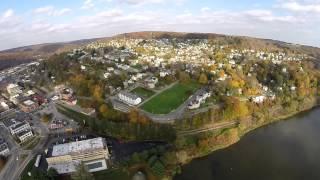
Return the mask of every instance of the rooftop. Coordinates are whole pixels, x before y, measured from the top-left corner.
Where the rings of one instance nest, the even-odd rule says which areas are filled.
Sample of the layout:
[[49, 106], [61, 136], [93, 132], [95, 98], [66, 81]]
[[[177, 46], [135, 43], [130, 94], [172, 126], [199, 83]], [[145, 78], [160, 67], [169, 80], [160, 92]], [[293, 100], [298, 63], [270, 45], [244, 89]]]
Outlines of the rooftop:
[[24, 122], [19, 123], [21, 122], [16, 122], [16, 124], [10, 128], [13, 130], [17, 129], [28, 124], [28, 123], [24, 121]]
[[135, 94], [124, 91], [123, 91], [118, 94], [122, 94], [122, 95], [131, 99], [137, 99], [140, 97]]
[[32, 131], [30, 130], [25, 130], [23, 131], [18, 133], [17, 136], [20, 137], [21, 137], [29, 133], [30, 132]]
[[61, 144], [53, 146], [52, 156], [61, 156], [70, 154], [74, 153], [78, 153], [87, 151], [91, 151], [91, 150], [104, 148], [105, 144], [103, 138], [99, 137], [99, 138], [90, 139], [86, 140], [73, 142], [64, 144]]
[[34, 104], [34, 102], [30, 100], [27, 100], [23, 102], [25, 105], [30, 106]]

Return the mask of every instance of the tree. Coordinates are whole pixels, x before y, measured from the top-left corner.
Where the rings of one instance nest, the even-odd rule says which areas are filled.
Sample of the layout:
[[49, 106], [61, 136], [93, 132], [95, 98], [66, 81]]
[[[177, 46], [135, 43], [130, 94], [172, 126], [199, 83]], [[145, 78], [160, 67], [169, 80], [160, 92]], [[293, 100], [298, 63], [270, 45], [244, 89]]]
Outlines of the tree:
[[237, 98], [232, 97], [228, 97], [224, 99], [224, 106], [223, 115], [225, 120], [233, 120], [237, 118], [241, 118], [246, 116], [249, 114], [249, 110], [247, 104], [246, 106], [246, 102], [241, 101]]
[[188, 73], [180, 71], [179, 74], [179, 78], [180, 82], [184, 83], [188, 83], [190, 81], [190, 77]]
[[206, 74], [202, 73], [201, 74], [199, 78], [199, 83], [203, 84], [207, 84], [208, 83], [208, 79]]
[[74, 180], [94, 180], [94, 178], [92, 174], [90, 173], [87, 167], [84, 163], [81, 162], [76, 168], [76, 173], [75, 171], [72, 175], [71, 173], [71, 179]]
[[58, 174], [57, 170], [53, 168], [49, 168], [48, 172], [47, 173], [48, 178], [52, 180], [56, 179], [55, 178], [56, 176], [57, 178]]
[[51, 122], [51, 120], [53, 116], [53, 114], [49, 113], [51, 114], [44, 114], [41, 119], [44, 123], [48, 123], [50, 120]]
[[99, 107], [99, 111], [101, 115], [103, 118], [107, 118], [108, 117], [108, 113], [109, 109], [107, 105], [106, 104], [103, 104]]
[[103, 98], [103, 87], [102, 89], [99, 85], [95, 85], [93, 88], [92, 93], [93, 95], [91, 96], [93, 96], [95, 100], [101, 101]]
[[139, 120], [139, 113], [137, 109], [133, 108], [134, 109], [131, 109], [128, 115], [129, 119], [130, 122], [133, 123], [137, 123]]

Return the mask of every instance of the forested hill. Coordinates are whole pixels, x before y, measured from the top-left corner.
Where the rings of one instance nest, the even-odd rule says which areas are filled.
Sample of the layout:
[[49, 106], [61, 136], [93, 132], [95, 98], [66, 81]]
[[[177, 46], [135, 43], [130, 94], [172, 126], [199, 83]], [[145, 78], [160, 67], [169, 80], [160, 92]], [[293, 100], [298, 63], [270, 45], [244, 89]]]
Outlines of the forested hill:
[[91, 39], [87, 40], [82, 40], [70, 42], [58, 43], [50, 43], [35, 45], [27, 46], [1, 51], [0, 52], [0, 70], [3, 69], [11, 67], [19, 64], [29, 62], [33, 60], [41, 58], [45, 58], [54, 54], [80, 47], [92, 42], [97, 41], [97, 39]]

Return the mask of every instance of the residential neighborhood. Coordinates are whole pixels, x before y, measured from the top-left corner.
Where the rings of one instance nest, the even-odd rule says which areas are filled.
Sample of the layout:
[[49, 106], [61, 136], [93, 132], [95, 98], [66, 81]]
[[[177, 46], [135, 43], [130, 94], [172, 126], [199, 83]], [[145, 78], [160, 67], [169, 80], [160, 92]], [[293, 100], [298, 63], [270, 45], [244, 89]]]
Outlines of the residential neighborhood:
[[[304, 84], [300, 76], [307, 76], [306, 69], [311, 68], [308, 64], [311, 56], [293, 51], [236, 46], [234, 44], [217, 42], [206, 39], [171, 39], [165, 38], [153, 39], [115, 38], [104, 42], [96, 42], [53, 56], [6, 70], [1, 72], [0, 91], [0, 123], [1, 127], [0, 155], [8, 158], [8, 166], [13, 167], [1, 174], [0, 178], [12, 179], [33, 177], [32, 172], [45, 173], [54, 170], [61, 176], [71, 176], [78, 171], [78, 167], [84, 167], [96, 176], [100, 173], [110, 172], [122, 166], [121, 162], [129, 164], [138, 156], [144, 161], [148, 161], [152, 173], [162, 177], [166, 174], [158, 169], [166, 166], [159, 157], [165, 156], [164, 151], [169, 148], [169, 143], [177, 137], [209, 131], [215, 131], [236, 126], [249, 114], [249, 108], [271, 106], [273, 111], [277, 111], [284, 94], [292, 94], [292, 96], [302, 96], [306, 86], [313, 86], [314, 82], [313, 75], [308, 80], [308, 84]], [[28, 159], [21, 164], [21, 157]], [[175, 169], [166, 170], [174, 174]], [[14, 176], [10, 178], [10, 173], [15, 171]], [[140, 171], [136, 175], [146, 175]], [[150, 152], [150, 156], [142, 155]], [[33, 163], [37, 166], [27, 165]]]

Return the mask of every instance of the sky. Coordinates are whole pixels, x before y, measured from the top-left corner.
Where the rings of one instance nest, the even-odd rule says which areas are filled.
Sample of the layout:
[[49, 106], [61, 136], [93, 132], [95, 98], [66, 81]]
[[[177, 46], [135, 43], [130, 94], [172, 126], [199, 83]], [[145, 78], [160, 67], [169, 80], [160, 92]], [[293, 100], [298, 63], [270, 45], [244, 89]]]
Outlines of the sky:
[[0, 50], [34, 44], [53, 42], [60, 42], [101, 37], [107, 37], [126, 32], [153, 31], [197, 32], [247, 36], [280, 40], [288, 42], [315, 46], [320, 47], [320, 0], [199, 0], [1, 0], [0, 7]]

